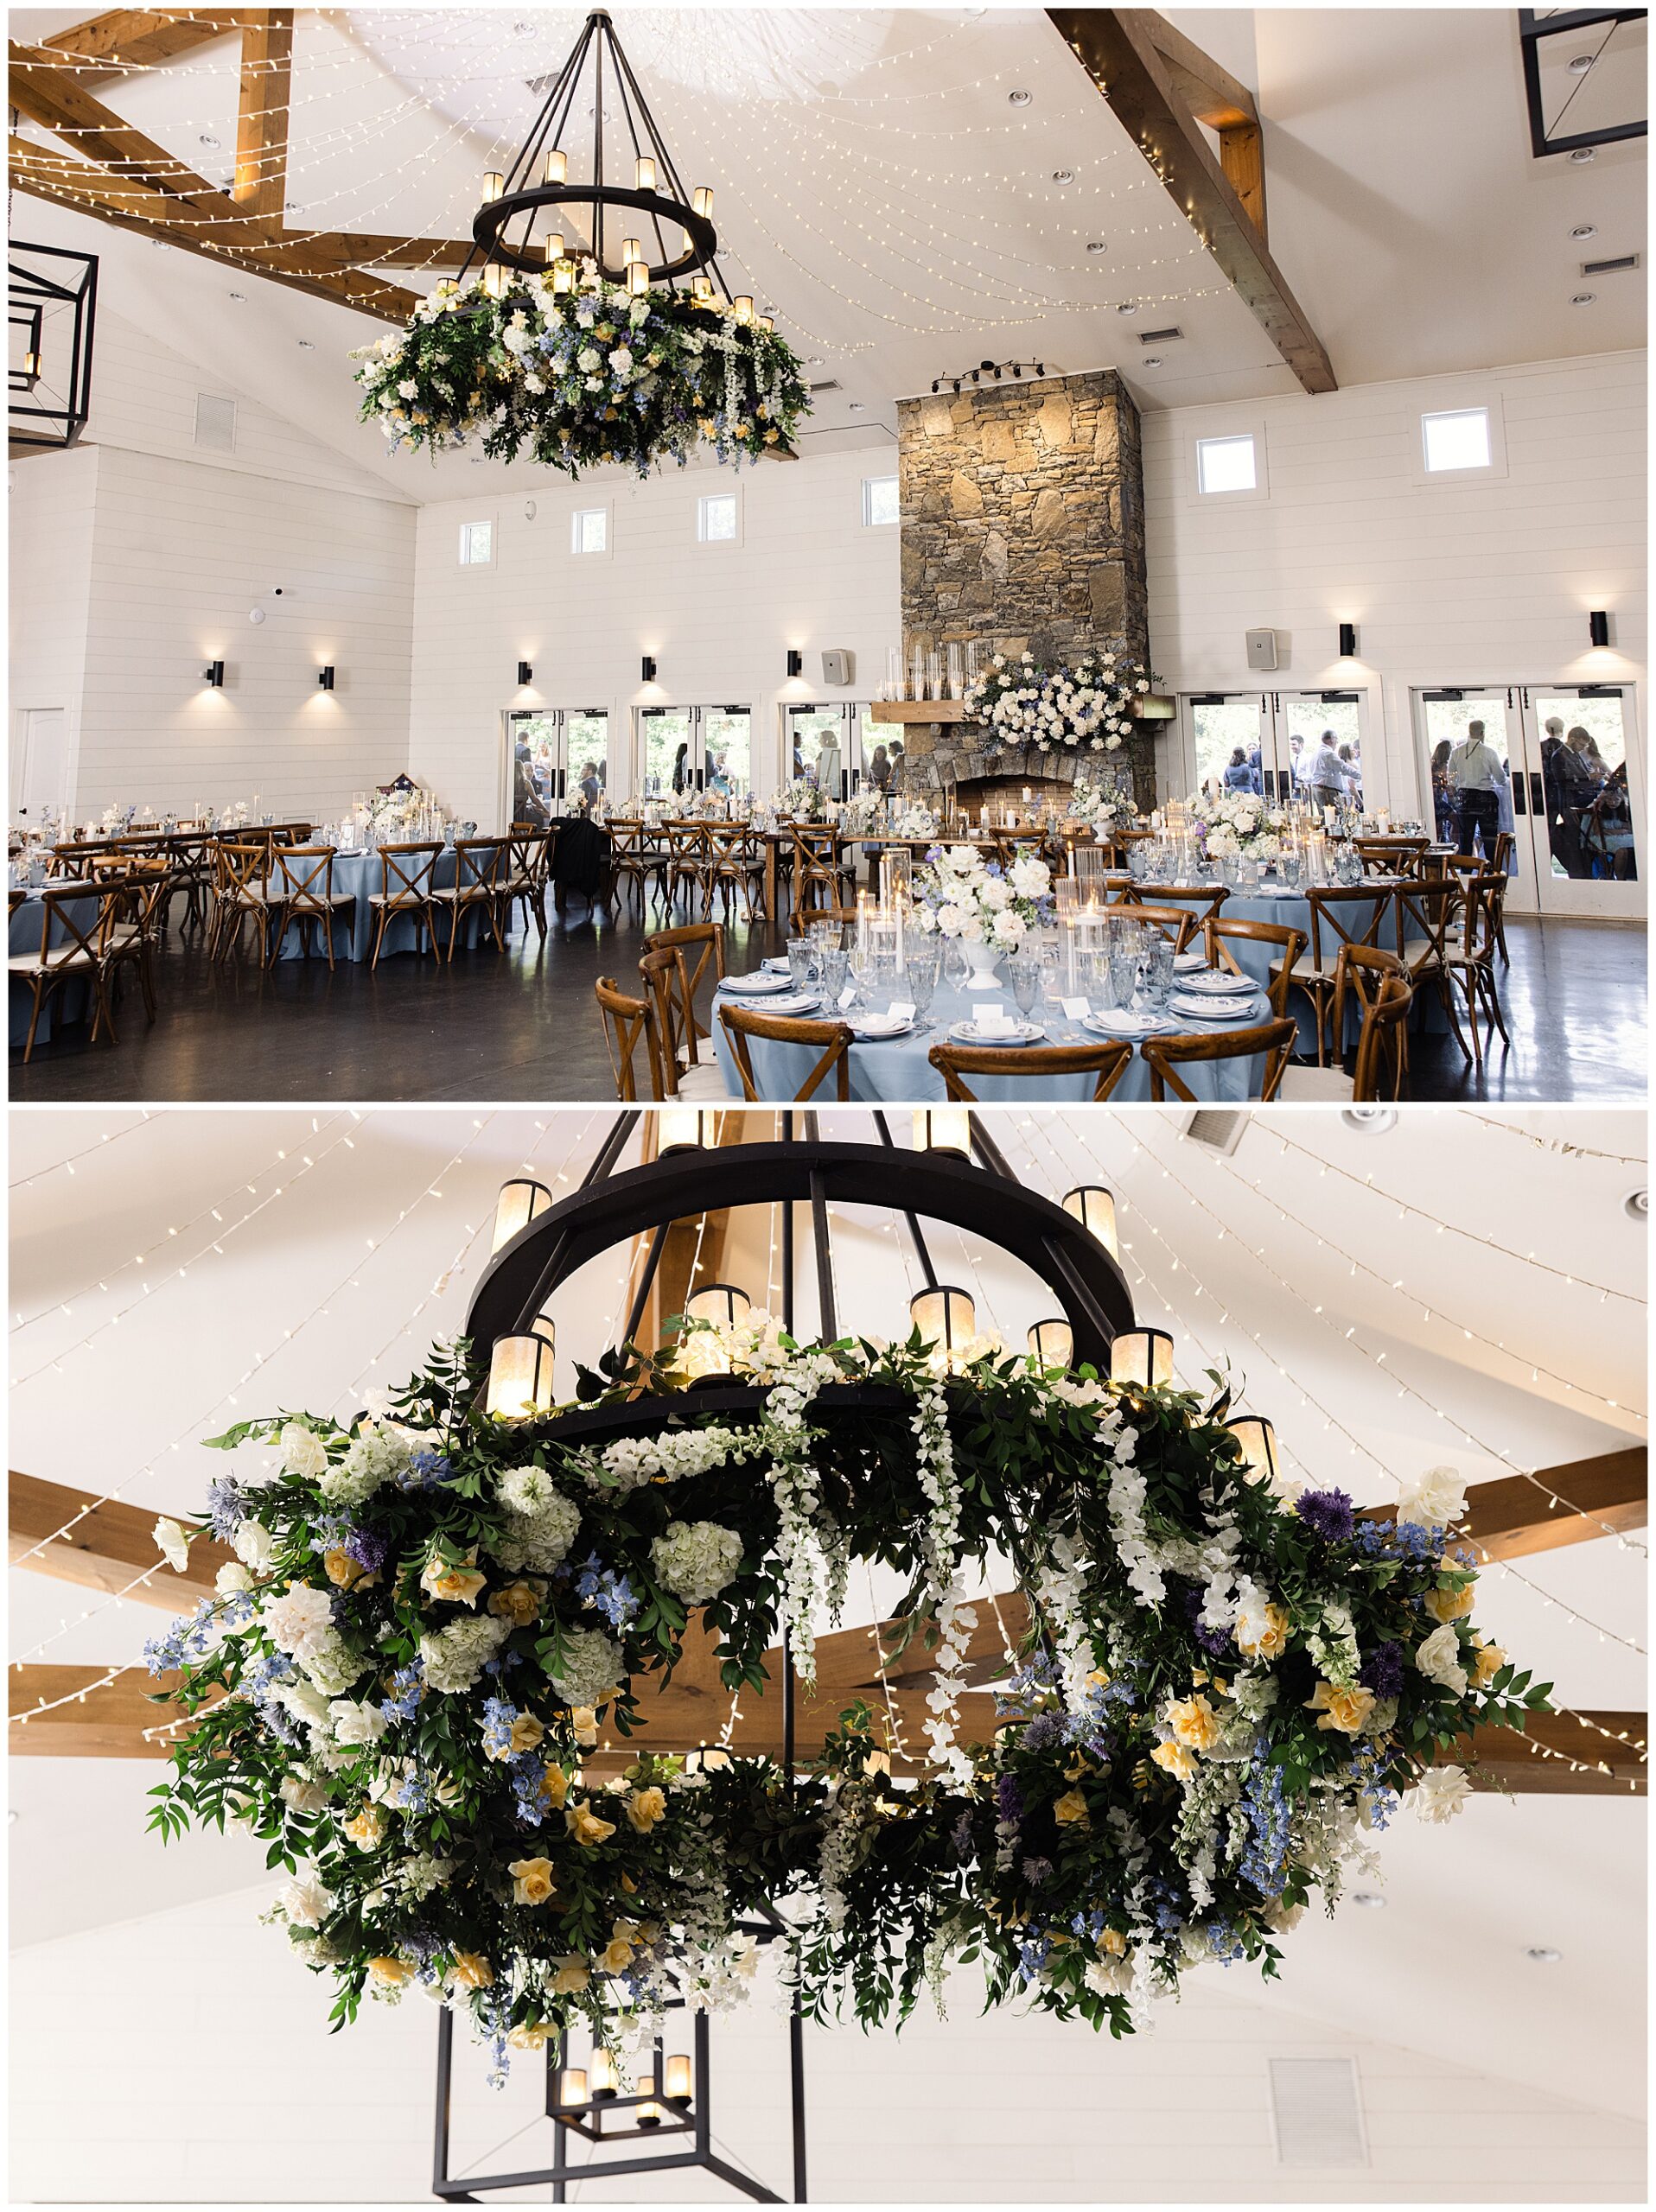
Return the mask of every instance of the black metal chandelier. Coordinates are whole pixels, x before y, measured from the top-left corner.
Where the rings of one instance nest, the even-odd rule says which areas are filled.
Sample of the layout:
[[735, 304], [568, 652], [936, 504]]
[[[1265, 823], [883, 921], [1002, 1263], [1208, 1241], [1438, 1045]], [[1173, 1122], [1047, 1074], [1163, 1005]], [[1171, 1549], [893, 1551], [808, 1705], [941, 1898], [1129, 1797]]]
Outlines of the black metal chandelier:
[[[604, 279], [637, 294], [688, 277], [691, 297], [712, 302], [717, 287], [740, 319], [768, 329], [771, 319], [754, 316], [752, 297], [732, 295], [718, 267], [710, 186], [686, 189], [606, 11], [592, 12], [508, 169], [486, 173], [483, 200], [473, 223], [474, 248], [462, 266], [462, 276], [481, 262], [485, 289], [498, 296], [510, 270], [551, 275], [555, 291], [575, 289], [577, 260], [588, 259]], [[583, 82], [591, 87], [592, 133], [586, 176], [572, 178], [566, 136]], [[606, 140], [605, 99], [614, 96], [624, 136]], [[585, 236], [558, 226], [563, 211], [585, 225]], [[553, 226], [538, 229], [544, 211], [553, 211]]]

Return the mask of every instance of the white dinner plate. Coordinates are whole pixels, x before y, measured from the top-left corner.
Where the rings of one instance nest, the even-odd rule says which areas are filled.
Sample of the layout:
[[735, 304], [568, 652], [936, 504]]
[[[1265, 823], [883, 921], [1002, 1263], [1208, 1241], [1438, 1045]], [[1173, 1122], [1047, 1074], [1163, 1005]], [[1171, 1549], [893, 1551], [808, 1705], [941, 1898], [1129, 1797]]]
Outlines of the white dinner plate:
[[1126, 1039], [1167, 1033], [1175, 1026], [1162, 1017], [1117, 1008], [1103, 1014], [1088, 1014], [1081, 1026], [1092, 1033], [1101, 1037]]
[[787, 1018], [805, 1015], [820, 1007], [821, 1001], [818, 995], [808, 993], [792, 993], [785, 996], [775, 997], [767, 1001], [765, 1010], [767, 1014]]
[[863, 1014], [848, 1017], [846, 1024], [857, 1041], [888, 1041], [908, 1033], [914, 1027], [914, 1017]]
[[1175, 955], [1174, 964], [1175, 970], [1185, 972], [1207, 969], [1206, 956], [1199, 952], [1188, 951]]
[[763, 996], [789, 991], [792, 988], [790, 976], [756, 972], [747, 976], [725, 977], [720, 988], [726, 993], [736, 997]]
[[1252, 986], [1238, 979], [1233, 973], [1204, 969], [1202, 973], [1188, 976], [1178, 987], [1181, 994], [1207, 995], [1216, 998], [1252, 995]]
[[1252, 995], [1223, 1001], [1210, 999], [1187, 1000], [1175, 994], [1169, 1001], [1169, 1011], [1182, 1017], [1222, 1024], [1230, 1023], [1252, 1014], [1258, 1003]]
[[952, 1040], [974, 1046], [1012, 1046], [1026, 1045], [1041, 1038], [1045, 1033], [1041, 1024], [1022, 1021], [1010, 1024], [1002, 1031], [985, 1031], [970, 1020], [956, 1022], [949, 1033]]

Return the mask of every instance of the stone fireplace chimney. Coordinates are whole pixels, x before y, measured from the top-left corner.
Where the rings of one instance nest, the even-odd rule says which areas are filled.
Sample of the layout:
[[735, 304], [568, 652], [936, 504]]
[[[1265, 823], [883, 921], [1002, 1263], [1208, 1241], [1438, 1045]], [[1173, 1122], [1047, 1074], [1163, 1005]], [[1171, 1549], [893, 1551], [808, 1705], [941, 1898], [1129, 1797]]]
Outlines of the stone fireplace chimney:
[[[984, 650], [1070, 660], [1088, 646], [1114, 645], [1150, 664], [1139, 414], [1116, 372], [991, 385], [899, 403], [901, 608], [906, 649], [944, 650], [951, 641], [977, 641]], [[977, 725], [954, 722], [905, 728], [908, 787], [919, 797], [950, 784], [1070, 782], [1084, 769], [1107, 784], [1112, 769], [1131, 776], [1141, 806], [1154, 804], [1153, 740], [1141, 731], [1115, 754], [1015, 747], [985, 754]]]

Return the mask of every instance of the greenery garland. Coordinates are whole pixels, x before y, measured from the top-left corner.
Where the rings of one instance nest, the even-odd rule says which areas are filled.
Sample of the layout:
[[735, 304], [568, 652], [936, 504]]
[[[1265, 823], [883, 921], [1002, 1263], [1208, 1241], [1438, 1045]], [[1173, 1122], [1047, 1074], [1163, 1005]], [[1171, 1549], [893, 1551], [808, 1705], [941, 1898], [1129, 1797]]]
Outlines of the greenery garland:
[[[615, 1353], [579, 1381], [584, 1402], [678, 1393], [666, 1427], [596, 1449], [479, 1410], [481, 1370], [465, 1342], [436, 1348], [424, 1370], [350, 1428], [305, 1414], [244, 1422], [214, 1443], [272, 1442], [280, 1470], [258, 1484], [220, 1478], [201, 1523], [156, 1532], [175, 1561], [208, 1529], [236, 1549], [213, 1597], [149, 1648], [192, 1720], [150, 1820], [167, 1836], [192, 1822], [248, 1827], [289, 1878], [271, 1910], [309, 1966], [335, 1977], [334, 2024], [411, 1987], [471, 2010], [495, 2063], [581, 2021], [618, 2053], [653, 2027], [670, 1998], [720, 2007], [743, 1993], [754, 1956], [737, 1920], [782, 1896], [794, 1898], [788, 1971], [811, 2017], [901, 2018], [953, 1961], [981, 1960], [992, 2001], [1016, 1995], [1122, 2035], [1199, 1962], [1245, 1958], [1274, 1974], [1280, 1936], [1318, 1891], [1330, 1909], [1403, 1789], [1431, 1819], [1453, 1813], [1470, 1787], [1462, 1769], [1432, 1763], [1481, 1721], [1520, 1722], [1546, 1695], [1471, 1627], [1474, 1567], [1444, 1531], [1462, 1504], [1451, 1470], [1417, 1483], [1395, 1522], [1365, 1520], [1333, 1489], [1287, 1499], [1248, 1470], [1217, 1401], [1037, 1369], [982, 1339], [945, 1376], [920, 1338], [799, 1347], [761, 1313], [715, 1335], [731, 1372], [766, 1386], [758, 1418], [738, 1425], [700, 1406], [675, 1353]], [[767, 1759], [641, 1751], [608, 1782], [582, 1770], [601, 1738], [630, 1738], [698, 1608], [729, 1688], [757, 1690], [784, 1628], [808, 1681], [818, 1611], [837, 1613], [856, 1554], [906, 1575], [905, 1631], [935, 1642], [926, 1746], [898, 1746], [860, 1705], [794, 1777]], [[1029, 1635], [975, 1741], [960, 1741], [964, 1669], [978, 1615], [962, 1591], [994, 1551], [1008, 1559], [1029, 1605]], [[854, 1403], [818, 1404], [826, 1386], [863, 1385]], [[894, 1749], [922, 1761], [919, 1777], [893, 1778]]]
[[984, 724], [993, 744], [1033, 746], [1044, 753], [1055, 745], [1099, 751], [1118, 751], [1131, 731], [1138, 701], [1153, 688], [1151, 672], [1124, 651], [1097, 647], [1083, 652], [1073, 664], [1042, 664], [1027, 650], [1015, 658], [997, 652], [984, 673], [967, 686], [963, 702], [968, 718]]
[[589, 260], [578, 263], [575, 289], [559, 295], [550, 275], [507, 273], [498, 300], [477, 283], [439, 282], [403, 330], [358, 352], [362, 420], [378, 422], [392, 444], [443, 451], [478, 437], [489, 458], [513, 461], [521, 454], [572, 476], [602, 463], [630, 464], [642, 476], [666, 455], [685, 466], [693, 450], [709, 446], [722, 462], [791, 451], [794, 429], [811, 405], [798, 356], [774, 332], [737, 319], [729, 305], [662, 286], [636, 296], [603, 280]]

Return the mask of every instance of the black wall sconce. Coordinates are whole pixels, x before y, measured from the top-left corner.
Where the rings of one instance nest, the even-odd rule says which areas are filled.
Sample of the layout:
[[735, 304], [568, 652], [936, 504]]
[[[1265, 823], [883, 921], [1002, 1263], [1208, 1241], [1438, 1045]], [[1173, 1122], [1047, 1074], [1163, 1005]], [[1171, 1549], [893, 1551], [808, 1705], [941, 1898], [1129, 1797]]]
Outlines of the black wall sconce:
[[1358, 640], [1356, 626], [1349, 622], [1342, 622], [1339, 625], [1338, 634], [1339, 657], [1342, 658], [1356, 658], [1358, 650]]
[[332, 664], [323, 666], [318, 672], [317, 680], [318, 687], [323, 690], [331, 692], [334, 688], [335, 671]]
[[533, 676], [532, 664], [526, 660], [519, 660], [517, 665], [517, 681], [519, 687], [526, 687], [532, 683]]
[[225, 662], [221, 659], [216, 659], [208, 664], [203, 672], [203, 680], [211, 688], [222, 688], [225, 681]]
[[1589, 614], [1589, 638], [1593, 647], [1607, 647], [1610, 645], [1608, 611], [1592, 611]]
[[657, 676], [657, 662], [653, 656], [646, 655], [641, 658], [641, 680], [646, 683], [654, 683]]
[[803, 652], [791, 648], [787, 654], [787, 674], [789, 678], [799, 677], [803, 672]]

